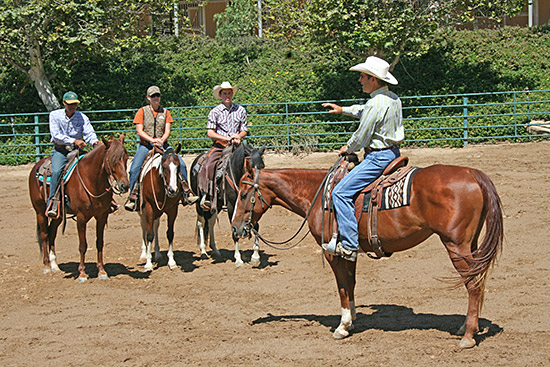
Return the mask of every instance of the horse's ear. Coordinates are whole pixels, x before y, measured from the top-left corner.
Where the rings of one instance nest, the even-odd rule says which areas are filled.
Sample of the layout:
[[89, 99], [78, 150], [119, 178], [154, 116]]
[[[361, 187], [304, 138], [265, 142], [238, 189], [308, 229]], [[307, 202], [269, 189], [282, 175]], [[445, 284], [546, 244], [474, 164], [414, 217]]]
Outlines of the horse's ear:
[[175, 151], [176, 155], [177, 153], [178, 155], [181, 150], [181, 143], [179, 143]]
[[264, 145], [258, 150], [260, 155], [263, 156], [264, 152], [265, 152], [266, 146]]
[[125, 138], [125, 135], [126, 134], [122, 133], [119, 138], [120, 142], [123, 143]]
[[253, 166], [248, 156], [244, 160], [244, 168], [245, 172], [253, 172]]
[[103, 137], [102, 136], [102, 141], [106, 147], [108, 149], [110, 146], [110, 142]]

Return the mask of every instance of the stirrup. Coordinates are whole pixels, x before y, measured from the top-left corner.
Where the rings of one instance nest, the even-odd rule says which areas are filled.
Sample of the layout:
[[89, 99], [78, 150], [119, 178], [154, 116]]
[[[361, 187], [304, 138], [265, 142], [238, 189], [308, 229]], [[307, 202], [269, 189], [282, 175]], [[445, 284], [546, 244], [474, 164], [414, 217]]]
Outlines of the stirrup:
[[333, 236], [329, 243], [322, 244], [322, 248], [328, 253], [335, 256], [339, 256], [349, 261], [356, 261], [357, 255], [357, 250], [352, 250], [346, 249], [342, 244], [342, 243], [337, 240], [337, 236]]

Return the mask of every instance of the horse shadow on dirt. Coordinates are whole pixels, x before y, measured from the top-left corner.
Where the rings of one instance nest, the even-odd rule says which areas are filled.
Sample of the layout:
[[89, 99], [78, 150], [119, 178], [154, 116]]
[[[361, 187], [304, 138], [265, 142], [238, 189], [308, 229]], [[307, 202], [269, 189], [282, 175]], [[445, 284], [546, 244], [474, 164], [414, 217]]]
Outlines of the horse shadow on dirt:
[[[106, 263], [104, 267], [107, 273], [110, 278], [120, 275], [127, 275], [135, 279], [146, 279], [150, 277], [150, 272], [145, 272], [133, 266], [129, 266], [119, 263]], [[60, 264], [59, 265], [59, 269], [65, 273], [64, 278], [70, 279], [71, 278], [76, 280], [79, 276], [79, 272], [78, 268], [79, 264], [78, 262], [69, 262]], [[85, 265], [86, 273], [89, 277], [89, 279], [97, 279], [98, 275], [97, 267], [95, 262], [86, 262]]]
[[[201, 258], [199, 254], [192, 252], [184, 252], [187, 254], [180, 254], [180, 251], [174, 251], [174, 258], [178, 265], [187, 262], [194, 262], [209, 261], [213, 264], [217, 264], [235, 261], [234, 254], [234, 250], [224, 249], [218, 249], [222, 257], [217, 257], [213, 256], [212, 252], [208, 251], [209, 258], [205, 259]], [[254, 268], [262, 269], [270, 267], [277, 266], [279, 262], [277, 261], [271, 261], [270, 259], [276, 255], [266, 253], [260, 249], [260, 266], [254, 266]], [[247, 250], [240, 250], [241, 256], [245, 266], [250, 265], [251, 258], [253, 253], [252, 249]], [[166, 252], [163, 252], [163, 260], [166, 256]], [[199, 267], [193, 264], [194, 268]], [[187, 270], [182, 268], [183, 272]]]
[[[354, 328], [349, 334], [358, 334], [370, 330], [392, 331], [419, 330], [428, 330], [433, 329], [448, 333], [455, 336], [456, 332], [465, 320], [465, 315], [439, 315], [428, 313], [415, 313], [412, 308], [398, 305], [379, 304], [357, 306], [357, 319], [353, 321]], [[340, 315], [323, 316], [321, 315], [281, 315], [279, 316], [268, 313], [268, 316], [259, 318], [251, 322], [252, 325], [273, 322], [299, 320], [306, 320], [312, 322], [317, 322], [329, 328], [333, 333], [340, 321]], [[479, 325], [480, 332], [474, 337], [478, 345], [486, 339], [497, 335], [503, 331], [502, 327], [484, 318], [479, 318]], [[374, 310], [370, 313], [359, 312], [360, 309]]]

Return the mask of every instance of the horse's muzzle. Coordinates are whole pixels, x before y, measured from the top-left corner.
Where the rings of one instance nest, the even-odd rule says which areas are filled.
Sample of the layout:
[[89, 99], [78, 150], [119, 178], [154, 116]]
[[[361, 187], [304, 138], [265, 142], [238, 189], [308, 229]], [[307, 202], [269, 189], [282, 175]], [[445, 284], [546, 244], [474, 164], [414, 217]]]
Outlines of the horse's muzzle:
[[238, 238], [250, 238], [251, 236], [251, 227], [249, 224], [245, 224], [239, 228], [235, 227], [237, 226], [232, 226], [232, 231], [234, 236]]
[[129, 184], [127, 183], [116, 181], [116, 182], [115, 186], [117, 191], [121, 194], [128, 192], [129, 188]]

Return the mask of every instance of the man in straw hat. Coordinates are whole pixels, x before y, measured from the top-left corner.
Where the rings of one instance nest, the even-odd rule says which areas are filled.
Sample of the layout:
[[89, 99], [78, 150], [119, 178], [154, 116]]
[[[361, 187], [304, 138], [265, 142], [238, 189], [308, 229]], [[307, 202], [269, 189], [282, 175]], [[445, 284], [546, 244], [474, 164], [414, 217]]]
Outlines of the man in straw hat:
[[215, 209], [216, 201], [215, 179], [216, 165], [222, 155], [223, 149], [229, 145], [238, 146], [247, 134], [247, 116], [245, 108], [232, 102], [233, 97], [237, 89], [225, 80], [221, 85], [216, 85], [213, 90], [214, 97], [221, 100], [220, 104], [211, 110], [208, 117], [207, 130], [208, 137], [215, 142], [207, 154], [207, 158], [197, 176], [199, 191], [202, 198], [200, 203], [203, 210]]
[[[139, 185], [136, 185], [142, 166], [148, 153], [152, 150], [154, 146], [165, 149], [169, 148], [168, 139], [170, 135], [173, 118], [168, 110], [160, 106], [161, 94], [158, 86], [150, 86], [147, 90], [146, 98], [149, 102], [148, 106], [141, 107], [137, 112], [133, 121], [136, 127], [136, 132], [140, 139], [140, 142], [130, 168], [130, 193], [124, 206], [126, 210], [131, 211], [138, 210]], [[199, 198], [193, 195], [189, 187], [188, 182], [187, 168], [182, 158], [178, 155], [180, 163], [180, 171], [182, 178], [182, 183], [183, 189], [181, 201], [184, 206], [196, 202]]]
[[85, 147], [88, 144], [95, 147], [99, 142], [97, 137], [88, 117], [84, 114], [77, 110], [79, 102], [76, 92], [68, 91], [63, 96], [63, 102], [64, 108], [51, 111], [49, 117], [49, 128], [53, 145], [52, 165], [52, 169], [49, 194], [47, 206], [46, 215], [51, 218], [58, 218], [59, 201], [58, 192], [58, 187], [61, 181], [61, 175], [64, 167], [67, 161], [67, 154], [74, 149]]
[[342, 107], [332, 103], [323, 103], [322, 107], [331, 107], [330, 113], [341, 113], [359, 118], [360, 122], [359, 127], [345, 145], [341, 147], [339, 154], [344, 155], [365, 149], [365, 157], [362, 163], [349, 172], [335, 187], [332, 194], [338, 228], [339, 236], [334, 236], [328, 244], [323, 244], [323, 249], [332, 254], [340, 256], [350, 261], [355, 261], [359, 247], [358, 223], [355, 217], [355, 211], [353, 198], [355, 194], [379, 177], [390, 162], [400, 156], [399, 145], [404, 139], [404, 131], [401, 101], [396, 94], [388, 89], [387, 83], [397, 85], [397, 81], [389, 71], [390, 65], [385, 61], [372, 55], [363, 63], [353, 66], [349, 70], [361, 72], [359, 80], [365, 93], [369, 93], [371, 98], [363, 105], [355, 105], [347, 107]]

